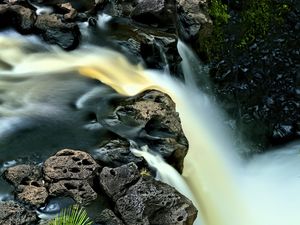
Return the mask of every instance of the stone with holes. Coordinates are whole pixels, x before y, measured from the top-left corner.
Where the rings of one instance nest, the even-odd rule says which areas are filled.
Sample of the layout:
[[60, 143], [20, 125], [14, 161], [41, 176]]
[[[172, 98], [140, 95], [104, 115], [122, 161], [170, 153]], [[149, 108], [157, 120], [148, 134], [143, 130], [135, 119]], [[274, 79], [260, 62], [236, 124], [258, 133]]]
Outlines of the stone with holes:
[[120, 216], [124, 223], [128, 225], [134, 224], [136, 225], [153, 224], [168, 225], [172, 224], [177, 225], [192, 225], [197, 215], [197, 210], [191, 201], [181, 194], [174, 188], [166, 184], [156, 180], [151, 176], [141, 176], [135, 163], [131, 163], [117, 168], [111, 168], [105, 167], [100, 174], [100, 184], [106, 193], [115, 203], [115, 213]]
[[52, 196], [68, 196], [72, 197], [75, 201], [81, 204], [87, 204], [97, 198], [97, 194], [86, 180], [60, 180], [60, 181], [53, 183], [50, 184], [49, 191], [49, 195]]
[[104, 144], [98, 149], [97, 149], [93, 155], [93, 156], [97, 162], [101, 165], [102, 165], [110, 167], [117, 167], [133, 162], [140, 168], [146, 168], [147, 164], [144, 158], [135, 156], [132, 152], [131, 152], [129, 143], [127, 140], [119, 139], [114, 139]]
[[18, 165], [8, 168], [3, 174], [6, 180], [7, 180], [11, 183], [16, 187], [21, 184], [25, 185], [29, 183], [31, 181], [38, 180], [42, 177], [40, 168], [37, 166], [29, 165], [21, 164], [23, 165]]
[[124, 223], [116, 216], [112, 210], [106, 209], [102, 211], [100, 215], [96, 220], [97, 223], [103, 225], [124, 225]]
[[173, 166], [180, 172], [182, 172], [183, 166], [183, 162], [188, 150], [188, 142], [183, 132], [179, 115], [176, 111], [175, 104], [167, 94], [154, 90], [149, 90], [135, 96], [123, 98], [117, 97], [109, 99], [107, 103], [100, 103], [104, 105], [100, 109], [96, 119], [108, 129], [125, 138], [136, 141], [138, 144], [143, 145], [147, 144], [150, 149], [160, 154], [167, 162]]
[[18, 186], [17, 191], [20, 193], [17, 193], [17, 198], [21, 201], [34, 206], [38, 207], [45, 203], [48, 196], [48, 192], [46, 188], [43, 186], [43, 182], [32, 181], [29, 185], [22, 185]]
[[99, 166], [91, 156], [85, 152], [68, 149], [65, 149], [58, 152], [53, 156], [47, 159], [44, 164], [43, 169], [44, 177], [48, 184], [49, 188], [49, 196], [68, 196], [72, 197], [75, 201], [82, 204], [86, 204], [91, 201], [95, 200], [97, 197], [97, 193], [93, 189], [91, 185]]
[[120, 214], [125, 224], [146, 225], [144, 224], [177, 225], [192, 225], [197, 215], [197, 211], [192, 202], [181, 194], [174, 188], [166, 184], [156, 180], [150, 176], [143, 176], [137, 183], [128, 188], [124, 196], [123, 196], [116, 201], [116, 209]]
[[107, 195], [114, 200], [116, 200], [126, 192], [126, 188], [138, 180], [140, 176], [138, 168], [134, 163], [130, 163], [126, 165], [124, 165], [116, 168], [112, 168], [104, 167], [100, 175], [100, 183]]
[[43, 169], [44, 176], [47, 181], [53, 181], [53, 182], [66, 179], [69, 180], [86, 180], [92, 177], [97, 170], [98, 170], [99, 166], [92, 157], [88, 154], [82, 151], [78, 151], [69, 149], [65, 149], [58, 152], [53, 156], [47, 159], [44, 164]]
[[9, 202], [1, 202], [0, 205], [0, 224], [7, 225], [20, 225], [20, 224], [24, 225], [35, 224], [36, 220], [38, 219], [36, 213], [28, 210], [22, 206], [12, 201], [7, 201]]

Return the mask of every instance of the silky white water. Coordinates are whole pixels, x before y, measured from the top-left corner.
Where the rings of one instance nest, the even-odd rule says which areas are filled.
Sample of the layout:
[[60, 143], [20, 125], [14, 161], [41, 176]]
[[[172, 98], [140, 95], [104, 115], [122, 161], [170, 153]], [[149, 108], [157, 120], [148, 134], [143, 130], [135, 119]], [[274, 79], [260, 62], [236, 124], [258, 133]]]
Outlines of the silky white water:
[[[10, 38], [0, 37], [0, 60], [12, 66], [12, 69], [1, 68], [0, 73], [11, 76], [29, 74], [39, 76], [50, 73], [62, 73], [75, 70], [82, 75], [97, 79], [110, 86], [120, 93], [126, 95], [134, 95], [146, 89], [157, 89], [170, 95], [175, 102], [182, 122], [183, 129], [190, 145], [188, 154], [185, 160], [184, 177], [195, 198], [195, 203], [200, 211], [200, 220], [205, 225], [299, 225], [300, 215], [297, 211], [300, 207], [300, 164], [299, 143], [282, 150], [255, 157], [246, 162], [240, 159], [233, 145], [233, 138], [230, 133], [222, 124], [223, 118], [222, 114], [210, 97], [193, 86], [193, 77], [186, 77], [187, 85], [159, 71], [146, 71], [141, 67], [132, 65], [121, 55], [106, 49], [90, 46], [86, 46], [79, 50], [69, 53], [63, 52], [57, 49], [53, 49], [49, 52], [24, 52], [25, 46], [31, 46], [26, 42]], [[171, 179], [180, 186], [182, 181], [177, 181], [179, 175], [172, 174]], [[190, 68], [186, 62], [184, 66], [186, 71]], [[160, 173], [164, 174], [164, 170], [158, 166]], [[182, 49], [184, 54], [189, 54], [187, 50]], [[200, 77], [204, 74], [195, 74]], [[186, 75], [193, 72], [185, 72]]]

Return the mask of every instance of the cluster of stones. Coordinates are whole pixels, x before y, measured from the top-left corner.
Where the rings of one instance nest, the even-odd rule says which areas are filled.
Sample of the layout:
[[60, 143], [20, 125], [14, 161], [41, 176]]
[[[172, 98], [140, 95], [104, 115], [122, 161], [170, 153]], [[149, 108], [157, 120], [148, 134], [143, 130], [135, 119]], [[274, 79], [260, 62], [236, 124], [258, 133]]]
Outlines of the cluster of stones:
[[[107, 99], [114, 102], [110, 107], [101, 107], [105, 100], [99, 104], [99, 114], [97, 120], [117, 135], [110, 140], [104, 140], [100, 147], [91, 155], [83, 151], [68, 149], [61, 150], [49, 158], [41, 165], [18, 165], [8, 168], [3, 174], [4, 178], [15, 187], [14, 193], [16, 202], [12, 201], [0, 203], [0, 224], [32, 224], [38, 220], [35, 210], [45, 205], [52, 199], [56, 197], [70, 197], [79, 205], [85, 206], [100, 198], [107, 202], [108, 208], [102, 211], [94, 220], [97, 224], [111, 225], [156, 224], [168, 225], [173, 224], [191, 225], [196, 217], [197, 211], [192, 202], [170, 186], [154, 179], [155, 172], [153, 168], [150, 168], [144, 158], [138, 157], [132, 153], [130, 144], [126, 139], [134, 139], [137, 144], [147, 143], [152, 150], [160, 155], [180, 172], [183, 168], [183, 161], [188, 149], [188, 143], [182, 129], [179, 116], [175, 109], [175, 104], [168, 95], [154, 90], [149, 90], [132, 97], [117, 97], [117, 99]], [[140, 130], [134, 129], [137, 126]]]
[[97, 223], [102, 224], [163, 224], [167, 225], [172, 224], [192, 224], [196, 217], [197, 211], [191, 201], [178, 192], [172, 187], [166, 184], [156, 180], [151, 175], [141, 175], [141, 169], [133, 162], [115, 168], [109, 167], [104, 167], [99, 164], [86, 152], [66, 149], [60, 151], [45, 161], [42, 167], [30, 165], [18, 165], [5, 170], [4, 177], [15, 186], [15, 191], [16, 199], [26, 206], [11, 201], [0, 204], [0, 224], [30, 224], [37, 220], [36, 214], [25, 207], [34, 209], [45, 204], [50, 197], [63, 196], [68, 196], [74, 199], [76, 203], [83, 205], [87, 205], [98, 197], [108, 196], [114, 207], [103, 211], [97, 218]]

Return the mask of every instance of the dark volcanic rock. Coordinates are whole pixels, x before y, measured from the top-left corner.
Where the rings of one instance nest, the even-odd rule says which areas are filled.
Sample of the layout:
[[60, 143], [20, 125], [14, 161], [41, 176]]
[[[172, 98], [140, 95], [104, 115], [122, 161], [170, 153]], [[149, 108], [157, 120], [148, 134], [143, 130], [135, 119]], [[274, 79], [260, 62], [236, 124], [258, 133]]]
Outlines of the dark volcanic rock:
[[134, 10], [132, 11], [131, 16], [134, 19], [140, 22], [142, 22], [148, 24], [152, 24], [157, 23], [157, 25], [159, 25], [163, 24], [163, 26], [169, 25], [173, 22], [172, 17], [173, 15], [174, 17], [174, 10], [168, 9], [168, 5], [166, 0], [140, 0], [142, 1], [138, 1], [138, 3]]
[[44, 164], [43, 168], [44, 176], [45, 180], [49, 183], [49, 195], [54, 196], [69, 196], [79, 203], [86, 204], [91, 201], [97, 199], [97, 194], [92, 187], [93, 180], [95, 175], [99, 168], [99, 166], [91, 156], [85, 152], [72, 150], [68, 149], [65, 149], [60, 151], [53, 156], [47, 159]]
[[206, 0], [176, 0], [177, 10], [178, 16], [178, 28], [181, 39], [185, 40], [189, 40], [194, 38], [198, 38], [198, 37], [201, 32], [203, 33], [208, 31], [206, 30], [212, 30], [212, 21], [209, 15], [208, 10], [208, 1]]
[[138, 225], [151, 224], [171, 225], [170, 224], [192, 225], [197, 215], [197, 211], [192, 202], [175, 190], [175, 188], [156, 180], [150, 176], [141, 176], [138, 172], [137, 166], [132, 163], [118, 168], [104, 168], [100, 175], [100, 182], [108, 196], [112, 197], [116, 204], [115, 209], [121, 217], [124, 222], [129, 225], [134, 224]]
[[[300, 138], [300, 128], [299, 124], [300, 118], [299, 90], [300, 58], [300, 30], [296, 26], [300, 18], [299, 1], [289, 0], [287, 1], [274, 1], [288, 5], [288, 11], [270, 21], [269, 28], [265, 35], [255, 34], [244, 48], [240, 49], [234, 46], [239, 44], [241, 32], [239, 28], [245, 28], [243, 23], [237, 23], [240, 19], [241, 14], [238, 11], [235, 6], [231, 10], [231, 17], [225, 30], [229, 30], [230, 34], [225, 32], [225, 45], [222, 57], [212, 64], [211, 74], [215, 86], [215, 90], [220, 100], [221, 105], [234, 120], [235, 128], [244, 139], [248, 141], [255, 151], [261, 151], [274, 145], [283, 144]], [[278, 18], [282, 20], [280, 23], [275, 23]]]
[[141, 157], [137, 157], [131, 152], [129, 148], [130, 146], [128, 142], [124, 140], [120, 139], [115, 139], [117, 140], [112, 140], [109, 142], [105, 144], [98, 149], [93, 156], [97, 162], [101, 165], [111, 167], [118, 167], [131, 162], [134, 162], [139, 168], [146, 167], [147, 165], [146, 161], [142, 158]]
[[30, 205], [39, 206], [45, 202], [48, 196], [47, 190], [44, 186], [44, 182], [42, 179], [41, 167], [30, 165], [18, 165], [13, 167], [9, 168], [4, 172], [4, 176], [6, 180], [13, 184], [16, 188], [16, 197], [21, 201]]
[[124, 196], [118, 199], [116, 203], [116, 208], [121, 215], [126, 224], [142, 224], [140, 225], [149, 224], [153, 224], [168, 225], [172, 224], [181, 225], [192, 225], [197, 215], [197, 211], [192, 202], [175, 190], [175, 188], [156, 180], [152, 177], [148, 177], [144, 176], [137, 183], [129, 188]]
[[0, 4], [0, 28], [11, 27], [11, 26], [15, 28], [18, 32], [23, 33], [29, 33], [33, 31], [34, 25], [36, 19], [36, 15], [35, 14], [31, 9], [18, 5]]
[[68, 149], [65, 149], [58, 152], [53, 156], [47, 159], [44, 164], [43, 167], [44, 176], [47, 181], [56, 181], [65, 179], [70, 180], [87, 180], [98, 170], [99, 166], [91, 156], [85, 152]]
[[114, 212], [108, 209], [104, 209], [106, 210], [103, 210], [96, 222], [102, 225], [124, 225], [124, 224], [114, 213]]
[[62, 48], [66, 50], [70, 50], [76, 48], [79, 44], [80, 39], [80, 35], [81, 35], [78, 27], [77, 24], [73, 23], [64, 23], [59, 17], [59, 15], [52, 14], [50, 15], [39, 15], [36, 20], [35, 25], [34, 25], [37, 32], [41, 34], [45, 41], [51, 44], [56, 44], [58, 45]]
[[102, 187], [105, 191], [107, 195], [115, 201], [122, 196], [126, 192], [126, 188], [131, 184], [136, 181], [140, 178], [140, 174], [138, 168], [134, 163], [132, 163], [116, 168], [112, 168], [104, 167], [100, 175], [100, 182]]
[[37, 219], [37, 215], [33, 212], [29, 211], [22, 206], [14, 202], [10, 201], [8, 202], [4, 202], [0, 203], [0, 224], [7, 225], [27, 225], [34, 224]]
[[45, 203], [48, 196], [48, 192], [46, 188], [42, 185], [45, 183], [41, 182], [37, 182], [36, 181], [32, 182], [28, 185], [22, 185], [18, 186], [17, 191], [20, 193], [17, 193], [17, 198], [22, 202], [24, 202], [31, 205], [37, 206], [37, 207]]
[[87, 204], [97, 198], [97, 194], [86, 180], [61, 180], [59, 181], [54, 183], [50, 183], [49, 191], [49, 195], [52, 196], [68, 196], [72, 198], [77, 202], [81, 204]]
[[20, 185], [20, 184], [24, 185], [29, 184], [30, 181], [34, 181], [38, 180], [42, 177], [41, 170], [39, 167], [31, 165], [16, 165], [18, 166], [11, 167], [7, 169], [4, 173], [4, 177], [11, 183], [16, 187]]
[[147, 144], [150, 149], [160, 154], [165, 160], [176, 168], [180, 172], [182, 172], [183, 166], [183, 161], [188, 149], [188, 142], [183, 132], [179, 116], [175, 108], [175, 104], [168, 95], [157, 91], [150, 90], [137, 95], [133, 97], [124, 98], [120, 97], [108, 99], [108, 102], [103, 102], [97, 117], [99, 122], [103, 124], [107, 128], [121, 136], [135, 141], [142, 145]]

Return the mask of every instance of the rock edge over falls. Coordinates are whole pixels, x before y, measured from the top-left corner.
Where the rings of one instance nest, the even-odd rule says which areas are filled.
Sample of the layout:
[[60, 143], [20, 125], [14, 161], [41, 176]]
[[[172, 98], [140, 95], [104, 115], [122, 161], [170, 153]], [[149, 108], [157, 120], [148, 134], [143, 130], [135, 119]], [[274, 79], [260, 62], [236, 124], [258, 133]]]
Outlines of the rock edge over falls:
[[[121, 137], [104, 141], [97, 151], [93, 156], [83, 151], [68, 149], [61, 150], [41, 164], [24, 164], [16, 165], [5, 170], [3, 176], [14, 188], [14, 200], [2, 202], [0, 204], [0, 224], [37, 224], [39, 220], [37, 211], [47, 205], [52, 199], [64, 197], [70, 198], [77, 204], [87, 207], [94, 202], [101, 199], [102, 205], [96, 215], [91, 216], [95, 224], [111, 225], [154, 224], [168, 225], [172, 224], [185, 225], [192, 225], [197, 216], [197, 210], [191, 201], [180, 193], [174, 188], [154, 178], [156, 172], [154, 168], [150, 168], [145, 159], [135, 156], [130, 149], [130, 143]], [[114, 121], [106, 124], [107, 128], [118, 125], [128, 125], [130, 121], [136, 121], [143, 132], [136, 139], [137, 143], [145, 143], [153, 137], [157, 137], [158, 144], [152, 143], [153, 150], [160, 154], [181, 172], [183, 160], [187, 152], [187, 141], [182, 130], [179, 117], [175, 110], [175, 104], [167, 95], [157, 91], [148, 90], [136, 96], [118, 99], [115, 103], [115, 108], [108, 110], [108, 114], [102, 113], [99, 120], [103, 122], [108, 115], [111, 119], [111, 113], [120, 117]], [[166, 142], [166, 151], [162, 152], [161, 148], [155, 149], [155, 146], [163, 146]]]

